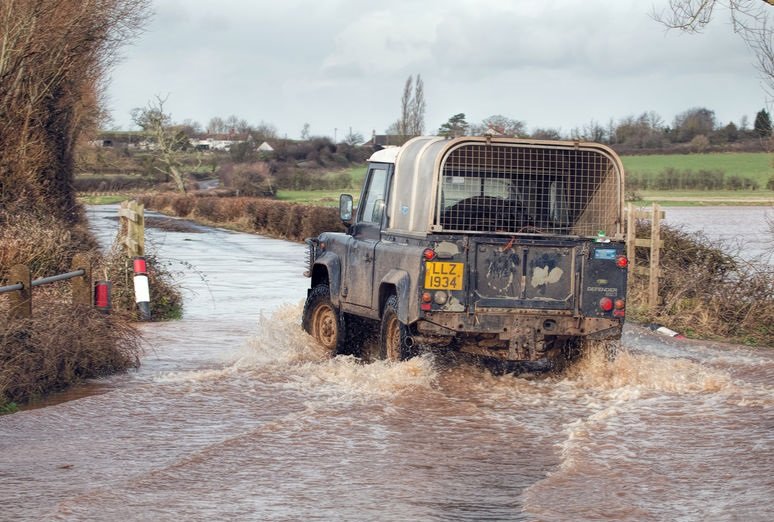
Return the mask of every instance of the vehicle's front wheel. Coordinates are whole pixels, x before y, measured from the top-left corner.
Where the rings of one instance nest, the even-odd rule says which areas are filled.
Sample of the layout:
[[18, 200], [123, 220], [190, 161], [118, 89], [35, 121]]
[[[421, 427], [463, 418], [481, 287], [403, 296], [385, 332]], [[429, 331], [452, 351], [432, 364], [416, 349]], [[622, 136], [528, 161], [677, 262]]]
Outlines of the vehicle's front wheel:
[[411, 338], [409, 328], [400, 321], [398, 315], [398, 296], [392, 295], [388, 299], [385, 305], [381, 324], [379, 345], [380, 351], [380, 358], [395, 362], [408, 358], [410, 354], [408, 347]]
[[339, 310], [331, 303], [329, 286], [325, 284], [317, 284], [308, 295], [303, 312], [302, 324], [305, 331], [314, 337], [326, 350], [332, 357], [341, 352], [345, 341], [345, 331]]

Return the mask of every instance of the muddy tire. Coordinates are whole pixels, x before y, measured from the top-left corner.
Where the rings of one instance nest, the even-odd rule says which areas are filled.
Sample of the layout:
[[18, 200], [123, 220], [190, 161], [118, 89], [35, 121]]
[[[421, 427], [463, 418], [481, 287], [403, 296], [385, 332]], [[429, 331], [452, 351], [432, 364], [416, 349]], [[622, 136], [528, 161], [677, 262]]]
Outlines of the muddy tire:
[[331, 357], [341, 353], [345, 347], [346, 341], [346, 329], [339, 310], [331, 303], [329, 286], [325, 284], [318, 284], [309, 292], [304, 308], [302, 322], [304, 330], [316, 339], [318, 343], [322, 345]]
[[410, 352], [408, 348], [408, 344], [410, 337], [409, 327], [401, 323], [398, 317], [398, 300], [397, 296], [393, 295], [387, 299], [382, 317], [379, 342], [379, 354], [380, 358], [395, 362], [409, 358]]

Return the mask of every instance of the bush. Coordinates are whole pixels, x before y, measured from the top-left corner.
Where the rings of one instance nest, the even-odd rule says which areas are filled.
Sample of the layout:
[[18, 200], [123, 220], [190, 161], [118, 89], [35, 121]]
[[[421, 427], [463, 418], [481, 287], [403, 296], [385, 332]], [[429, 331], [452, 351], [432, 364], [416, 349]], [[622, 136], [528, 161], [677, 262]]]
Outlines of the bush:
[[[116, 245], [104, 259], [96, 272], [106, 274], [111, 283], [111, 304], [114, 311], [136, 320], [140, 319], [135, 299], [133, 278], [134, 274], [131, 259]], [[150, 311], [152, 320], [159, 321], [179, 318], [182, 314], [183, 302], [181, 293], [173, 283], [174, 278], [168, 266], [163, 263], [155, 254], [146, 253], [145, 257], [148, 270], [148, 280], [151, 291]]]
[[97, 243], [84, 224], [72, 225], [50, 216], [26, 213], [12, 215], [0, 210], [0, 277], [3, 277], [10, 267], [16, 264], [25, 264], [30, 267], [33, 278], [46, 276], [69, 271], [72, 258], [75, 253], [94, 251], [97, 247]]
[[[665, 245], [661, 253], [661, 268], [662, 276], [659, 280], [659, 294], [662, 304], [655, 310], [644, 310], [647, 299], [647, 279], [630, 275], [629, 309], [636, 319], [666, 324], [671, 328], [697, 337], [731, 339], [746, 343], [767, 346], [774, 344], [774, 267], [766, 263], [752, 263], [731, 256], [719, 243], [711, 241], [701, 234], [688, 233], [680, 229], [663, 226], [661, 233]], [[639, 222], [637, 226], [638, 237], [649, 237], [650, 223]], [[637, 265], [649, 264], [649, 251], [638, 248]]]
[[90, 307], [75, 307], [62, 303], [37, 308], [34, 318], [10, 320], [4, 313], [0, 318], [0, 375], [0, 405], [6, 402], [23, 402], [85, 379], [107, 375], [137, 366], [141, 351], [138, 332], [121, 315], [104, 315]]
[[756, 181], [750, 178], [733, 175], [729, 177], [725, 177], [725, 172], [721, 170], [712, 170], [702, 169], [697, 171], [689, 170], [680, 170], [669, 167], [663, 170], [656, 175], [652, 175], [635, 172], [627, 173], [627, 190], [719, 190], [723, 189], [736, 190], [757, 190], [760, 186]]
[[196, 202], [195, 198], [188, 196], [183, 197], [179, 197], [175, 198], [172, 202], [172, 209], [176, 215], [181, 217], [185, 217], [189, 215], [193, 210]]
[[175, 213], [175, 208], [182, 205], [177, 203], [178, 199], [188, 198], [194, 201], [194, 210], [188, 215], [195, 219], [200, 219], [215, 225], [227, 225], [276, 237], [297, 241], [317, 235], [324, 231], [341, 231], [345, 229], [338, 216], [338, 211], [334, 208], [295, 204], [263, 198], [179, 196], [172, 197], [160, 195], [142, 197], [144, 205], [149, 208]]
[[78, 192], [107, 192], [124, 191], [134, 189], [142, 189], [152, 187], [156, 181], [138, 176], [120, 175], [105, 175], [107, 176], [83, 178], [85, 177], [78, 177], [74, 180], [73, 185], [74, 190]]

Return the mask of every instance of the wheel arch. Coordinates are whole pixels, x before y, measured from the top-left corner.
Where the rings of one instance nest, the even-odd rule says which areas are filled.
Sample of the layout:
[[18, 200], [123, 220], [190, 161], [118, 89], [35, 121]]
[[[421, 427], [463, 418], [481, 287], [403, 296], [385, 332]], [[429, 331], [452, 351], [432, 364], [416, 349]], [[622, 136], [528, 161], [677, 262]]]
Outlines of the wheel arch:
[[410, 303], [411, 301], [411, 287], [409, 275], [406, 271], [397, 269], [391, 269], [385, 276], [380, 283], [379, 292], [379, 317], [383, 316], [385, 306], [386, 302], [390, 295], [396, 295], [398, 299], [398, 317], [401, 322], [407, 325], [417, 320], [419, 315], [409, 313], [411, 309]]
[[316, 260], [312, 269], [311, 280], [311, 289], [320, 284], [328, 284], [330, 291], [330, 297], [332, 302], [336, 307], [340, 306], [339, 298], [340, 292], [341, 268], [340, 260], [338, 256], [329, 252], [326, 252]]

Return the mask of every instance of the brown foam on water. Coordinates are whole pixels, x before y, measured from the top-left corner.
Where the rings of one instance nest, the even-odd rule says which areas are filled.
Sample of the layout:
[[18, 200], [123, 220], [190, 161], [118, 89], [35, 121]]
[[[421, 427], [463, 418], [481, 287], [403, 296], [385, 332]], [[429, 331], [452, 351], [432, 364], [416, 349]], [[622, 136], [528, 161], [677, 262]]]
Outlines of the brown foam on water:
[[620, 350], [614, 361], [609, 361], [602, 350], [590, 350], [583, 358], [567, 370], [565, 374], [566, 379], [584, 388], [612, 390], [627, 387], [636, 387], [646, 390], [670, 393], [692, 393], [717, 392], [733, 385], [729, 375], [723, 371], [707, 367], [687, 359], [658, 357], [651, 355], [634, 353], [624, 350]]

